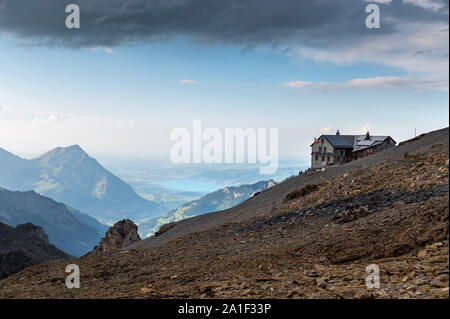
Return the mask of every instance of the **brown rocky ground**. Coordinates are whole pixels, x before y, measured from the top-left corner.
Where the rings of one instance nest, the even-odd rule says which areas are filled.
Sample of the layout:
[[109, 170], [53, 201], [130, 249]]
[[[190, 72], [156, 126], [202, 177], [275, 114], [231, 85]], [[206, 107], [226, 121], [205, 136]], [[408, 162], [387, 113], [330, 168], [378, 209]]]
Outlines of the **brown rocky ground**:
[[[281, 184], [274, 189], [263, 192], [233, 210], [202, 216], [174, 225], [156, 238], [140, 242], [132, 249], [87, 256], [69, 261], [56, 261], [34, 266], [0, 281], [0, 298], [438, 298], [449, 298], [449, 220], [449, 173], [448, 128], [399, 147], [392, 151], [337, 168], [310, 176], [306, 174]], [[65, 268], [68, 263], [78, 263], [81, 271], [81, 289], [68, 290], [65, 286]], [[366, 266], [370, 264], [377, 264], [381, 271], [381, 289], [369, 290], [365, 287]]]

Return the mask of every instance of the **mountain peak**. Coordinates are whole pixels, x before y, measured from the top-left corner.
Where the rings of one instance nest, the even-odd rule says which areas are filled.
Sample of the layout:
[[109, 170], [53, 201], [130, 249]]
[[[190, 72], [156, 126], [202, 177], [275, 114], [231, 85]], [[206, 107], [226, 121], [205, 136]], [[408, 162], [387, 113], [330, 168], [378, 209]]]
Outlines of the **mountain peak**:
[[77, 144], [65, 147], [57, 147], [45, 153], [39, 157], [41, 159], [48, 158], [65, 156], [76, 157], [88, 156], [86, 152]]
[[61, 147], [61, 150], [64, 152], [69, 152], [73, 154], [87, 155], [87, 152], [86, 152], [77, 144], [66, 147]]
[[86, 153], [78, 144], [74, 144], [66, 147], [60, 147], [56, 148], [59, 149], [63, 151], [67, 151], [78, 152], [86, 154]]

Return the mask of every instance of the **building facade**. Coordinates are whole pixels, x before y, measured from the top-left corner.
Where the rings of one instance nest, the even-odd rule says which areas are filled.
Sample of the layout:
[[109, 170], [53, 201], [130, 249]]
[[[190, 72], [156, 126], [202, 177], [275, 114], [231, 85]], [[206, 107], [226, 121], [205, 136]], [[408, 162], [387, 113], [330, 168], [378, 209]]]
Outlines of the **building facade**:
[[336, 165], [343, 164], [362, 157], [368, 156], [385, 149], [395, 146], [396, 142], [389, 136], [371, 136], [368, 131], [365, 135], [341, 135], [338, 130], [335, 135], [322, 135], [311, 144], [311, 168], [319, 168], [331, 165]]

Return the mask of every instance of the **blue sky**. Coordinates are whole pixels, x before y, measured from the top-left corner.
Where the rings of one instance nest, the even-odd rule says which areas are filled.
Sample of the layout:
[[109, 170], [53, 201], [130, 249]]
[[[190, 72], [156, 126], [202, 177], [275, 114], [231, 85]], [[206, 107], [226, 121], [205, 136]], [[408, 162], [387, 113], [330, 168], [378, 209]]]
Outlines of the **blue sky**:
[[[79, 144], [91, 154], [111, 154], [127, 157], [142, 156], [165, 157], [170, 146], [169, 135], [171, 130], [177, 127], [190, 127], [193, 120], [201, 120], [205, 127], [277, 127], [280, 132], [280, 154], [307, 158], [311, 140], [322, 133], [334, 133], [337, 128], [343, 133], [363, 133], [367, 128], [373, 134], [390, 135], [398, 141], [413, 137], [415, 127], [420, 133], [448, 126], [448, 71], [442, 70], [448, 63], [448, 23], [424, 23], [423, 26], [404, 30], [370, 41], [378, 49], [372, 54], [366, 54], [367, 42], [349, 43], [322, 48], [294, 45], [288, 50], [264, 44], [249, 49], [241, 43], [209, 42], [195, 41], [183, 35], [176, 36], [166, 41], [143, 41], [110, 46], [71, 47], [24, 44], [20, 42], [21, 37], [10, 32], [2, 32], [0, 23], [0, 146], [19, 154], [36, 154], [57, 146]], [[413, 53], [423, 48], [435, 52], [447, 53], [446, 58], [432, 56], [418, 61]], [[419, 41], [424, 26], [436, 32], [436, 41]], [[442, 25], [446, 26], [446, 40], [441, 38]], [[403, 45], [397, 43], [402, 38]]]

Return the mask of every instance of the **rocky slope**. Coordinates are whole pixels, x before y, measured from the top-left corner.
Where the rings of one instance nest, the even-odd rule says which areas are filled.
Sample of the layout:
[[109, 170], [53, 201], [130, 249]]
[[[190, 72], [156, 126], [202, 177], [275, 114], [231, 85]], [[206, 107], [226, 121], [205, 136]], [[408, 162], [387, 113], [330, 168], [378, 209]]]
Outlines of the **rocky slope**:
[[[0, 297], [7, 298], [53, 297], [61, 298], [220, 298], [449, 298], [448, 284], [449, 256], [448, 214], [449, 210], [449, 142], [448, 129], [443, 129], [397, 147], [357, 161], [321, 172], [300, 175], [263, 192], [232, 209], [191, 218], [175, 223], [159, 236], [138, 242], [124, 250], [89, 256], [73, 260], [83, 269], [82, 289], [75, 292], [63, 287], [65, 263], [55, 262], [33, 266], [0, 282]], [[381, 270], [381, 285], [379, 289], [367, 290], [365, 268], [375, 263]]]
[[68, 259], [67, 255], [49, 243], [48, 238], [43, 229], [30, 223], [18, 225], [15, 229], [5, 224], [0, 223], [0, 279], [1, 279], [18, 272], [27, 267], [46, 261], [57, 259]]
[[31, 191], [26, 192], [12, 191], [0, 188], [0, 221], [13, 227], [19, 224], [26, 223], [32, 223], [41, 227], [48, 235], [51, 243], [60, 249], [73, 256], [80, 256], [92, 250], [99, 241], [106, 230], [107, 226], [101, 224], [93, 218], [65, 205]]
[[272, 180], [262, 181], [252, 184], [227, 187], [205, 195], [199, 199], [190, 202], [183, 205], [177, 209], [171, 211], [165, 215], [157, 218], [151, 219], [145, 222], [139, 223], [140, 234], [145, 238], [151, 236], [163, 225], [169, 223], [177, 222], [187, 218], [207, 213], [230, 208], [239, 204], [256, 194], [260, 192], [276, 185], [276, 183]]
[[176, 223], [175, 227], [172, 227], [171, 231], [157, 238], [148, 238], [137, 244], [133, 248], [147, 247], [147, 248], [160, 246], [173, 240], [190, 233], [202, 231], [228, 223], [239, 222], [244, 222], [250, 219], [258, 217], [270, 216], [279, 206], [284, 204], [284, 198], [294, 190], [299, 190], [308, 185], [315, 185], [358, 169], [363, 169], [377, 165], [385, 160], [389, 161], [394, 165], [404, 160], [404, 153], [424, 152], [428, 152], [431, 145], [448, 145], [448, 128], [432, 132], [413, 141], [403, 142], [400, 146], [339, 166], [330, 167], [322, 172], [308, 172], [289, 179], [232, 208], [225, 210], [190, 218]]
[[119, 178], [107, 170], [77, 145], [67, 147], [58, 147], [33, 160], [26, 160], [16, 156], [0, 148], [0, 187], [20, 191], [34, 190], [38, 193], [64, 203], [74, 208], [90, 215], [105, 223], [114, 222], [124, 217], [139, 219], [153, 217], [165, 212], [158, 204], [146, 200], [135, 193], [133, 189]]

